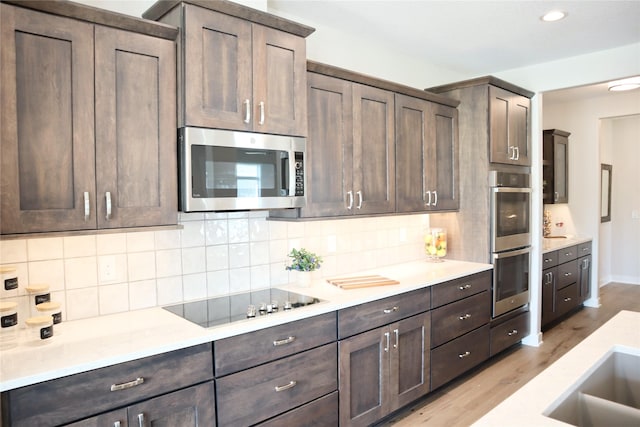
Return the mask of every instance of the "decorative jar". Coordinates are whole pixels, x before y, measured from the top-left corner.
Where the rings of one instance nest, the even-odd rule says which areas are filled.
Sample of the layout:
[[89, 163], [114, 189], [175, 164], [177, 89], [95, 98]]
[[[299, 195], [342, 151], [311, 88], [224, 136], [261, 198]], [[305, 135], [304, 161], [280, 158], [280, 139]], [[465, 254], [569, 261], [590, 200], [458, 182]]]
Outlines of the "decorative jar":
[[447, 255], [447, 233], [445, 228], [428, 228], [425, 233], [424, 237], [425, 247], [425, 252], [427, 256], [427, 260], [433, 262], [442, 262], [442, 258]]

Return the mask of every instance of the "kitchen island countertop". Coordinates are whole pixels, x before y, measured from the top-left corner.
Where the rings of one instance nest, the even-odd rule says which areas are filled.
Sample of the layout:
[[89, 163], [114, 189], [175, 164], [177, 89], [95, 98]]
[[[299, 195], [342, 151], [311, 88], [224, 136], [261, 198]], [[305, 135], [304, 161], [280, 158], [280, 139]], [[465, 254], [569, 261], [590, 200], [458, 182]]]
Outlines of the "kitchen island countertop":
[[302, 319], [429, 286], [492, 269], [492, 265], [451, 260], [438, 263], [431, 263], [424, 261], [415, 261], [347, 275], [377, 274], [397, 280], [400, 284], [367, 288], [344, 290], [327, 283], [324, 279], [317, 280], [308, 288], [291, 285], [276, 287], [319, 298], [322, 302], [290, 311], [209, 328], [203, 328], [159, 307], [85, 319], [65, 322], [55, 326], [54, 336], [50, 342], [39, 346], [28, 345], [25, 338], [26, 330], [19, 330], [20, 339], [17, 347], [0, 352], [0, 392], [45, 381], [212, 341]]
[[565, 396], [575, 384], [583, 380], [591, 369], [611, 351], [619, 350], [640, 356], [640, 312], [622, 311], [586, 338], [567, 353], [472, 425], [476, 427], [493, 427], [514, 426], [525, 427], [566, 426], [566, 423], [548, 417], [543, 414], [556, 402]]

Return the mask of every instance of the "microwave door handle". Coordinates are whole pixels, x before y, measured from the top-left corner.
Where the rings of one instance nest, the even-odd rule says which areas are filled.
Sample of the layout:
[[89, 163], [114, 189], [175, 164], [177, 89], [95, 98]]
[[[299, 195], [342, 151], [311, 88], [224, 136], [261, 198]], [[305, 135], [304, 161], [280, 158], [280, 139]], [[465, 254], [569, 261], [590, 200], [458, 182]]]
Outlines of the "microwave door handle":
[[296, 164], [295, 153], [290, 153], [293, 155], [288, 156], [288, 168], [287, 172], [288, 178], [288, 196], [295, 196], [296, 186]]

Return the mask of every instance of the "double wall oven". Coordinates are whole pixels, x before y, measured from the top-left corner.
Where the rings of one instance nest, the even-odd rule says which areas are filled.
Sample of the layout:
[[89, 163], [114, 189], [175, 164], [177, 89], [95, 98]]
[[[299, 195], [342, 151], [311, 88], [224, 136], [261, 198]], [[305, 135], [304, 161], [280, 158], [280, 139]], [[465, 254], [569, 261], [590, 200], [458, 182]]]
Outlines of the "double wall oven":
[[529, 180], [529, 174], [498, 171], [490, 171], [491, 208], [491, 256], [494, 267], [493, 290], [493, 307], [492, 316], [495, 318], [529, 303], [530, 276], [529, 272], [531, 243], [530, 232], [530, 216], [531, 190]]

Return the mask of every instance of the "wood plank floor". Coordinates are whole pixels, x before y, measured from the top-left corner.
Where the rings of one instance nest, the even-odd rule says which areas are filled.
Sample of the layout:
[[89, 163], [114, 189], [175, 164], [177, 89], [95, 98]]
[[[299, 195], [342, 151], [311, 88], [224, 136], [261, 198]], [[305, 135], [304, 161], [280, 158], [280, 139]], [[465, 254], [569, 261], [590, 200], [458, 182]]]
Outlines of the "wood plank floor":
[[411, 405], [405, 409], [379, 424], [379, 426], [409, 427], [426, 426], [466, 427], [473, 423], [559, 358], [621, 310], [640, 311], [640, 285], [633, 285], [612, 283], [600, 288], [600, 308], [585, 307], [560, 323], [543, 333], [543, 343], [540, 347], [518, 346], [493, 358], [477, 369], [467, 374]]

